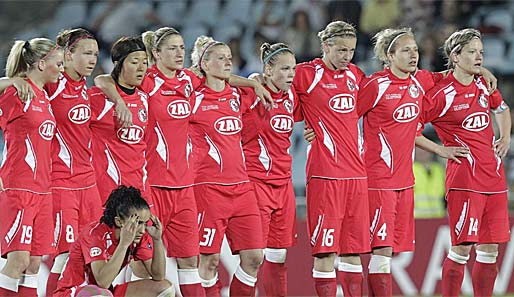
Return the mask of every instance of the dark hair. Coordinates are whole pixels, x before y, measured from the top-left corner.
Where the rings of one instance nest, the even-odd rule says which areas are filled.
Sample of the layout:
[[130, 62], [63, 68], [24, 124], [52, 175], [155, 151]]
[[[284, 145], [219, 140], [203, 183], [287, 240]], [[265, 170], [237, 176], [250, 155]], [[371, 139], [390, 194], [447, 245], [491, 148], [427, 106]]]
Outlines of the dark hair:
[[94, 36], [90, 32], [85, 29], [81, 28], [75, 28], [73, 29], [66, 29], [58, 33], [56, 39], [56, 43], [61, 47], [72, 52], [74, 51], [77, 44], [80, 40], [85, 39], [91, 39], [96, 40]]
[[141, 195], [140, 190], [131, 186], [129, 187], [122, 185], [112, 191], [104, 205], [105, 207], [103, 215], [100, 222], [112, 227], [115, 225], [115, 217], [117, 216], [122, 219], [129, 217], [133, 212], [134, 210], [149, 209], [149, 206], [145, 199]]
[[122, 68], [123, 63], [125, 59], [130, 53], [138, 51], [142, 51], [146, 53], [146, 48], [141, 38], [142, 37], [122, 37], [116, 41], [113, 45], [111, 49], [111, 57], [112, 61], [115, 65], [111, 73], [112, 78], [117, 82]]

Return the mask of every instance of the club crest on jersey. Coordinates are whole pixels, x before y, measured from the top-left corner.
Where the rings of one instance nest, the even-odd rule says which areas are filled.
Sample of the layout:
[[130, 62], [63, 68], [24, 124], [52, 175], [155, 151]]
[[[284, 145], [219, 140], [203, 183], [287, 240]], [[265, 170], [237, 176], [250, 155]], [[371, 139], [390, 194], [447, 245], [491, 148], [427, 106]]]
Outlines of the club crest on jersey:
[[56, 126], [54, 122], [50, 120], [45, 120], [39, 127], [39, 133], [42, 138], [46, 140], [51, 140], [53, 137], [55, 133], [55, 130]]
[[409, 95], [413, 98], [417, 98], [419, 95], [419, 89], [417, 85], [415, 84], [411, 84], [408, 89]]
[[353, 81], [349, 79], [347, 79], [347, 85], [349, 90], [353, 92], [355, 90], [355, 86]]
[[420, 111], [418, 105], [414, 103], [405, 103], [396, 108], [394, 112], [393, 113], [393, 117], [395, 121], [402, 123], [404, 123], [412, 121], [418, 117]]
[[143, 108], [142, 108], [138, 110], [138, 117], [140, 121], [144, 123], [145, 122], [147, 121], [147, 111]]
[[190, 96], [192, 92], [192, 86], [190, 84], [186, 84], [184, 88], [184, 93], [186, 98], [190, 97]]
[[91, 117], [91, 110], [89, 106], [85, 104], [78, 104], [71, 108], [68, 113], [68, 117], [70, 121], [76, 124], [83, 124], [87, 122]]
[[118, 139], [128, 144], [136, 144], [140, 142], [142, 140], [144, 136], [144, 132], [143, 128], [140, 127], [135, 125], [133, 125], [127, 128], [122, 128], [118, 129], [117, 133]]
[[3, 111], [4, 110], [0, 109], [0, 116], [3, 116]]
[[235, 99], [230, 99], [229, 102], [229, 104], [231, 108], [234, 112], [239, 112], [240, 108], [240, 106], [239, 102]]
[[189, 102], [185, 100], [176, 100], [171, 102], [170, 102], [168, 106], [167, 107], [168, 113], [172, 118], [181, 119], [186, 118], [190, 115], [191, 111], [191, 108]]
[[214, 123], [214, 127], [217, 132], [224, 135], [232, 135], [236, 134], [240, 132], [242, 128], [242, 122], [239, 118], [232, 116], [227, 116], [225, 117], [220, 118]]
[[288, 113], [293, 113], [293, 104], [291, 100], [286, 99], [286, 100], [283, 101], [283, 105], [285, 109]]
[[476, 132], [481, 131], [488, 127], [489, 123], [489, 117], [488, 113], [482, 112], [476, 112], [469, 115], [464, 119], [462, 123], [462, 127], [467, 130], [470, 131]]
[[348, 113], [354, 110], [355, 106], [355, 99], [352, 95], [348, 94], [339, 94], [332, 97], [329, 101], [329, 105], [332, 110], [339, 113]]
[[83, 99], [86, 100], [88, 100], [87, 91], [88, 90], [84, 87], [82, 90], [81, 94]]
[[485, 93], [484, 95], [483, 93], [479, 95], [478, 100], [479, 105], [484, 108], [488, 108], [488, 100], [485, 95]]
[[90, 249], [90, 257], [94, 257], [98, 256], [102, 254], [102, 250], [98, 247], [94, 247]]
[[274, 115], [270, 120], [270, 124], [273, 130], [279, 133], [288, 133], [292, 131], [293, 130], [294, 122], [293, 118], [287, 115]]

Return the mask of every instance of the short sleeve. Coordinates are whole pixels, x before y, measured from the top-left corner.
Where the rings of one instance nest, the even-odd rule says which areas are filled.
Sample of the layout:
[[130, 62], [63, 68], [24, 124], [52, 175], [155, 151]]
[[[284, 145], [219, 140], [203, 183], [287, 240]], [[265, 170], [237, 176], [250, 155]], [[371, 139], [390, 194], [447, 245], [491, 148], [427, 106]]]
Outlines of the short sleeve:
[[241, 113], [244, 114], [248, 112], [252, 109], [258, 104], [260, 104], [260, 100], [257, 96], [253, 88], [247, 87], [242, 87], [237, 89], [241, 97], [240, 98], [240, 105]]
[[82, 233], [82, 237], [80, 241], [82, 253], [84, 257], [85, 263], [86, 265], [96, 261], [106, 261], [108, 260], [106, 252], [107, 248], [105, 241], [103, 241], [95, 236], [95, 233], [91, 234]]
[[23, 104], [18, 96], [15, 88], [11, 86], [12, 87], [8, 87], [0, 97], [0, 128], [5, 130], [7, 123], [23, 115]]
[[359, 117], [365, 114], [373, 108], [378, 97], [378, 87], [376, 83], [376, 79], [364, 78], [361, 83], [357, 97], [357, 112]]
[[493, 113], [500, 113], [504, 111], [509, 109], [508, 105], [505, 102], [501, 94], [498, 90], [496, 90], [491, 94], [490, 99], [490, 103], [489, 101], [490, 108]]

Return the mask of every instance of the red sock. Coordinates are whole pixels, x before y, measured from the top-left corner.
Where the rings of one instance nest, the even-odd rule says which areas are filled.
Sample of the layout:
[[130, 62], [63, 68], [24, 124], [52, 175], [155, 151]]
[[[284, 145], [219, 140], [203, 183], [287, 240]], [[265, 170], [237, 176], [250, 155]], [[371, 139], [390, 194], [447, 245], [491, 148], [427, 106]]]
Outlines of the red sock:
[[217, 280], [216, 284], [210, 287], [204, 287], [205, 292], [205, 296], [212, 297], [220, 297], [221, 295], [221, 291], [222, 285], [220, 281], [221, 280]]
[[19, 286], [18, 291], [18, 296], [29, 297], [38, 297], [37, 290], [37, 288], [32, 288], [23, 286]]
[[368, 296], [392, 296], [392, 278], [390, 273], [374, 273], [372, 274], [368, 274], [368, 285], [369, 291]]
[[251, 286], [242, 282], [237, 276], [236, 274], [235, 274], [230, 285], [230, 291], [229, 295], [232, 296], [255, 296], [256, 292], [256, 290], [255, 286]]
[[495, 281], [498, 272], [496, 263], [483, 263], [475, 261], [472, 273], [472, 280], [474, 292], [474, 296], [492, 296]]
[[55, 291], [57, 287], [57, 283], [60, 276], [60, 274], [58, 273], [50, 273], [47, 281], [46, 292], [46, 296], [49, 297], [53, 296], [53, 292]]
[[341, 271], [337, 271], [338, 278], [342, 285], [344, 296], [362, 296], [362, 288], [363, 278], [362, 273], [354, 272]]
[[8, 290], [4, 288], [0, 287], [0, 296], [5, 297], [14, 297], [18, 296], [18, 293], [14, 292], [15, 291]]
[[337, 285], [336, 278], [314, 278], [316, 292], [319, 297], [331, 297], [336, 296], [337, 289]]
[[261, 269], [263, 273], [262, 274], [262, 282], [267, 296], [287, 296], [287, 268], [284, 263], [275, 263], [267, 261], [264, 261]]
[[461, 289], [462, 283], [464, 276], [464, 270], [465, 266], [464, 264], [460, 264], [446, 257], [443, 264], [442, 277], [442, 296], [459, 296]]

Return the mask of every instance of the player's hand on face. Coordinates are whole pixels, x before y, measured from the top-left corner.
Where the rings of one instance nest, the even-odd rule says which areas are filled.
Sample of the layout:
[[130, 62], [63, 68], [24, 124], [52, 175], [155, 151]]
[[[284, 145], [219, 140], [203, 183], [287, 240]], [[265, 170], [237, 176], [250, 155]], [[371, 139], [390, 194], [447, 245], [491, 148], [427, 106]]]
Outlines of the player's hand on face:
[[120, 101], [116, 103], [115, 110], [115, 115], [119, 123], [123, 128], [127, 128], [131, 126], [132, 124], [132, 114], [131, 112], [123, 101]]
[[304, 138], [307, 142], [311, 143], [316, 137], [316, 135], [313, 129], [308, 127], [304, 127]]
[[162, 224], [157, 217], [153, 214], [152, 214], [150, 218], [153, 224], [151, 225], [153, 226], [146, 226], [146, 230], [151, 237], [155, 240], [160, 240], [162, 236], [163, 228], [162, 229]]
[[19, 97], [23, 103], [25, 103], [33, 98], [34, 98], [35, 94], [33, 89], [32, 87], [25, 79], [16, 77], [18, 78], [13, 78], [13, 85], [16, 89]]
[[451, 147], [439, 146], [438, 150], [436, 150], [436, 154], [443, 158], [449, 159], [454, 161], [459, 164], [461, 164], [461, 160], [458, 159], [467, 157], [469, 153], [469, 149], [464, 147]]
[[495, 141], [493, 147], [495, 153], [498, 157], [503, 158], [506, 156], [510, 148], [510, 136], [506, 137], [502, 137]]
[[132, 244], [134, 240], [137, 233], [137, 226], [139, 218], [140, 217], [136, 214], [132, 214], [125, 222], [121, 227], [120, 238], [120, 245], [128, 246]]

